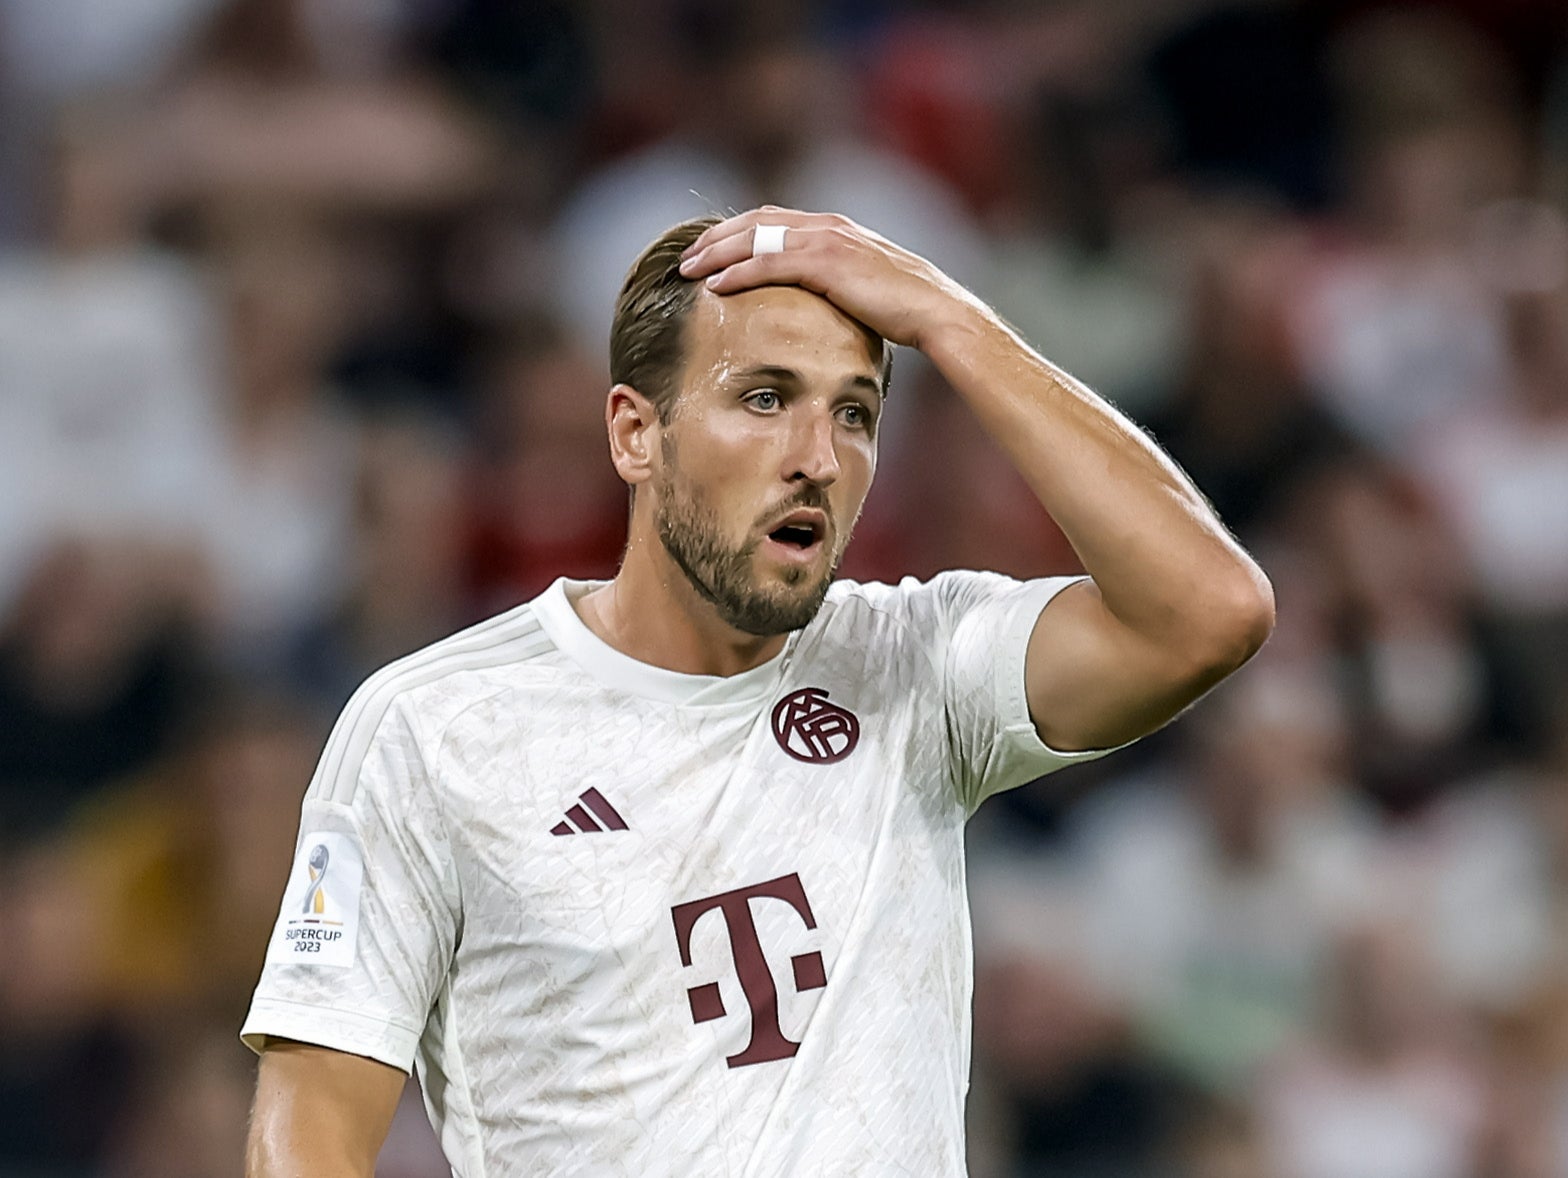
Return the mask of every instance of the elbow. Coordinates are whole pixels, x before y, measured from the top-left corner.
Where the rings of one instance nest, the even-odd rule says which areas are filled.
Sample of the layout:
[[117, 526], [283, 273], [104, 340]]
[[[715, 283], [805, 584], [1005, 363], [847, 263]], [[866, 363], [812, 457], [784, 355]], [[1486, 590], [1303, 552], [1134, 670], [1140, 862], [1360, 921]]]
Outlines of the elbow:
[[1275, 626], [1275, 598], [1272, 585], [1262, 569], [1249, 560], [1237, 569], [1237, 575], [1214, 605], [1217, 639], [1210, 655], [1214, 661], [1212, 669], [1225, 676], [1259, 652]]
[[1205, 605], [1205, 624], [1196, 629], [1203, 637], [1195, 654], [1201, 666], [1200, 677], [1215, 681], [1228, 675], [1250, 660], [1264, 644], [1275, 628], [1276, 604], [1272, 585], [1261, 569], [1249, 560], [1244, 562]]

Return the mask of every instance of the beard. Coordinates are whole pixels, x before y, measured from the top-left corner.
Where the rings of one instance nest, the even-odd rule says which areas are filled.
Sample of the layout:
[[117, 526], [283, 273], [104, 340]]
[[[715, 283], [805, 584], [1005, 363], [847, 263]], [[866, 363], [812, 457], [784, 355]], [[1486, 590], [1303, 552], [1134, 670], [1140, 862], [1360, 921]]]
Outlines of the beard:
[[[699, 595], [716, 608], [722, 620], [733, 628], [758, 637], [770, 637], [802, 629], [817, 615], [824, 601], [849, 535], [834, 536], [834, 547], [824, 572], [815, 576], [809, 567], [785, 566], [776, 585], [761, 585], [754, 570], [754, 559], [761, 540], [758, 536], [738, 546], [726, 542], [718, 515], [701, 491], [673, 474], [661, 484], [655, 519], [659, 541]], [[793, 509], [804, 507], [828, 510], [827, 497], [820, 487], [810, 483], [757, 521], [757, 527]]]

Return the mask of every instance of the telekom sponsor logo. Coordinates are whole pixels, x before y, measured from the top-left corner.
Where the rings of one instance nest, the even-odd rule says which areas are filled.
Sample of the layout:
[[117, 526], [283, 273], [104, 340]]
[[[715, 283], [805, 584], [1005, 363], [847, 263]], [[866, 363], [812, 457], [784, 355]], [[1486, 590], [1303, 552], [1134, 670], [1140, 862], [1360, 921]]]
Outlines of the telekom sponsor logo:
[[[752, 913], [752, 901], [771, 899], [789, 904], [800, 917], [807, 929], [815, 929], [816, 923], [799, 876], [794, 874], [681, 904], [671, 908], [682, 966], [692, 966], [691, 940], [694, 927], [707, 913], [717, 911], [724, 921], [738, 978], [751, 1015], [751, 1036], [743, 1051], [727, 1057], [728, 1067], [734, 1068], [794, 1057], [800, 1044], [786, 1037], [780, 1027], [777, 986], [765, 958]], [[687, 989], [693, 1023], [708, 1022], [726, 1015], [719, 984], [714, 982]], [[825, 964], [819, 951], [792, 956], [791, 962], [794, 984], [799, 993], [826, 986]]]
[[829, 701], [827, 690], [809, 687], [791, 693], [777, 704], [771, 716], [772, 731], [781, 749], [798, 760], [809, 763], [828, 764], [842, 760], [852, 752], [858, 743], [860, 732], [859, 722], [853, 713]]

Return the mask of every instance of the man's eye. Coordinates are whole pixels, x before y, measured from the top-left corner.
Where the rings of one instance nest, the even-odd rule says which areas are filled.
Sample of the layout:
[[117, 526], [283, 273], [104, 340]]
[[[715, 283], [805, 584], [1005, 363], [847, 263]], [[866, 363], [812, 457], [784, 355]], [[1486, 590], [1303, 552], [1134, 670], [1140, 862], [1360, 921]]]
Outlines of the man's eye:
[[871, 417], [869, 411], [863, 406], [857, 404], [845, 405], [841, 411], [845, 424], [858, 428], [862, 428], [870, 425]]
[[753, 407], [765, 410], [769, 410], [779, 407], [779, 395], [776, 391], [769, 389], [762, 389], [751, 393], [746, 399]]

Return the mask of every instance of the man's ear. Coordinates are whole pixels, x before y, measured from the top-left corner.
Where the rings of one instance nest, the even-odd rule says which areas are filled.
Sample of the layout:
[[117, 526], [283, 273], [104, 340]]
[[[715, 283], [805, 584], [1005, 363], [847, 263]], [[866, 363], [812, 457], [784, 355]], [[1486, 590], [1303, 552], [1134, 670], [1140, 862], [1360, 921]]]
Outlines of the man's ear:
[[658, 453], [661, 424], [656, 406], [638, 390], [624, 382], [610, 388], [606, 403], [606, 423], [612, 462], [622, 480], [632, 487], [649, 480], [654, 472], [655, 457]]

